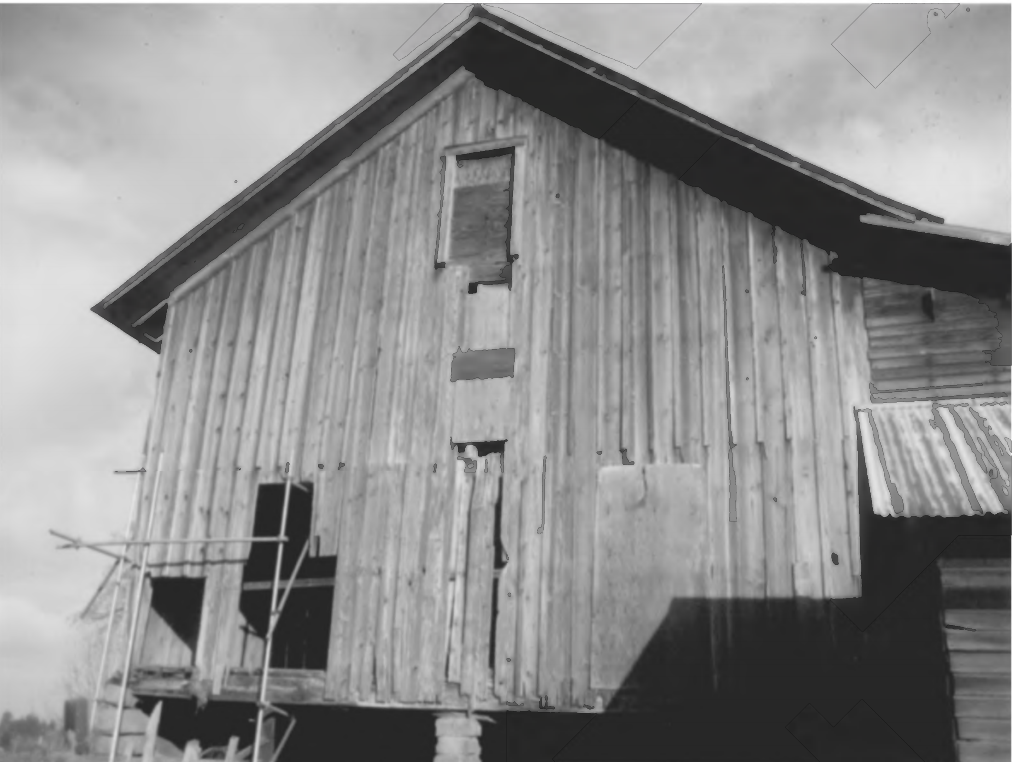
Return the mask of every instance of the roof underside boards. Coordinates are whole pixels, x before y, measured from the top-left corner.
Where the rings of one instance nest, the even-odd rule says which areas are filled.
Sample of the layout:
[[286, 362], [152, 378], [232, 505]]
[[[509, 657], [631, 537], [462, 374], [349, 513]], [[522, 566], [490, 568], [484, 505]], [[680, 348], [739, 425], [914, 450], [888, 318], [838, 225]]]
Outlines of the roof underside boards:
[[879, 516], [902, 517], [936, 516], [947, 517], [1007, 513], [1010, 509], [1010, 455], [1012, 448], [1009, 399], [1004, 398], [979, 398], [955, 402], [907, 402], [872, 404], [869, 409], [859, 411], [861, 435], [874, 512]]
[[841, 257], [831, 267], [842, 274], [873, 277], [970, 293], [989, 293], [1012, 278], [1010, 247], [861, 223], [862, 214], [941, 223], [942, 219], [877, 195], [707, 118], [639, 84], [475, 7], [472, 17], [257, 182], [211, 216], [92, 309], [156, 352], [165, 310], [153, 310], [175, 289], [299, 194], [462, 66], [490, 87], [501, 90], [581, 130], [677, 176], [684, 182]]

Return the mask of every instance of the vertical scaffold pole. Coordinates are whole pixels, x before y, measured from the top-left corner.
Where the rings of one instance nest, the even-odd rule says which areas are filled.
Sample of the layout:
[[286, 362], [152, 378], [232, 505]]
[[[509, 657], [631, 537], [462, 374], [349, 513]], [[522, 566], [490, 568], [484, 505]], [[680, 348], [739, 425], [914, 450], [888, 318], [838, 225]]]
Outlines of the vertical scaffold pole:
[[285, 484], [280, 528], [271, 592], [268, 629], [265, 636], [263, 660], [257, 704], [257, 716], [252, 754], [252, 762], [260, 762], [260, 750], [262, 735], [262, 727], [265, 717], [266, 699], [274, 629], [278, 615], [277, 605], [278, 590], [284, 551], [286, 546], [283, 538], [287, 538], [287, 522], [292, 482], [294, 477], [290, 470], [294, 456], [285, 466], [284, 480]]
[[121, 678], [121, 684], [109, 757], [109, 762], [115, 762], [122, 718], [126, 696], [128, 680], [143, 594], [155, 514], [158, 500], [164, 453], [160, 453], [158, 458], [149, 511], [145, 536], [145, 543], [142, 547], [141, 563], [138, 571], [137, 582], [134, 598]]
[[[104, 685], [105, 672], [111, 641], [112, 634], [115, 627], [116, 609], [118, 604], [125, 564], [124, 557], [117, 561], [112, 600], [101, 657], [96, 678], [96, 685], [89, 715], [88, 732], [89, 739], [93, 733], [98, 704]], [[126, 529], [126, 536], [130, 537], [133, 532], [143, 494], [142, 486], [146, 472], [140, 471], [135, 484], [130, 517]]]

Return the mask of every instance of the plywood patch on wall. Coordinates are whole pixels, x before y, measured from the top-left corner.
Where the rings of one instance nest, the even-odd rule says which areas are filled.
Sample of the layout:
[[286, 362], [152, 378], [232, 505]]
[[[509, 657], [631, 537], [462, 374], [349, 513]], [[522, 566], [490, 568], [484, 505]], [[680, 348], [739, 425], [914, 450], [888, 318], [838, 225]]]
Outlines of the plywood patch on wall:
[[660, 464], [645, 466], [610, 466], [599, 469], [598, 481], [592, 619], [591, 688], [618, 689], [666, 615], [673, 598], [704, 596], [706, 587], [706, 517], [705, 470], [697, 464]]

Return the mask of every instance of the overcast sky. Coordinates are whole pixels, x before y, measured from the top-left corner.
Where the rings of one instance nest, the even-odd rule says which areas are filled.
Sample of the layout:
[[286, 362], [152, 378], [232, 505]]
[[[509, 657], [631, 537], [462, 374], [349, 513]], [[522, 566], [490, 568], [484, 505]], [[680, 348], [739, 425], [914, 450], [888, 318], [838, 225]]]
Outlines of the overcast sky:
[[[394, 56], [437, 9], [436, 5], [216, 6], [5, 6], [0, 7], [0, 513], [0, 710], [53, 712], [60, 704], [62, 677], [75, 649], [67, 618], [86, 603], [107, 567], [101, 557], [86, 551], [55, 551], [49, 528], [98, 539], [124, 530], [134, 477], [112, 475], [114, 469], [137, 468], [156, 372], [156, 355], [89, 312], [89, 308], [177, 239], [394, 73], [407, 61]], [[950, 5], [936, 18], [922, 5], [913, 23], [930, 25], [930, 36], [876, 88], [831, 45], [863, 11], [859, 5], [720, 6], [666, 7], [509, 6], [513, 13], [636, 67], [601, 61], [716, 119], [890, 197], [940, 215], [949, 223], [1010, 231], [1010, 6]], [[445, 8], [430, 26], [454, 13]], [[681, 20], [678, 30], [647, 56]]]

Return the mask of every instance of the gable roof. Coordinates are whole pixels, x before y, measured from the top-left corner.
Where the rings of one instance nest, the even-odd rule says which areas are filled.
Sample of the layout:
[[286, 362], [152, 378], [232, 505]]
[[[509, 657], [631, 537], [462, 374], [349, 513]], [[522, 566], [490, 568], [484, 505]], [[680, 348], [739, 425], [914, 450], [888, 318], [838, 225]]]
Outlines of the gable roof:
[[[564, 122], [671, 173], [682, 181], [838, 256], [831, 267], [837, 272], [970, 293], [1006, 293], [1012, 276], [1012, 246], [980, 236], [939, 234], [943, 219], [877, 194], [704, 116], [624, 76], [504, 20], [476, 4], [463, 22], [274, 168], [211, 215], [91, 309], [156, 352], [170, 293], [285, 205], [462, 66], [491, 88], [501, 90]], [[906, 224], [881, 224], [882, 219]]]

